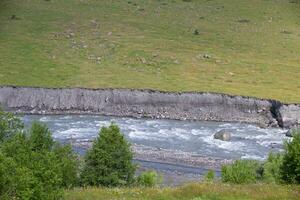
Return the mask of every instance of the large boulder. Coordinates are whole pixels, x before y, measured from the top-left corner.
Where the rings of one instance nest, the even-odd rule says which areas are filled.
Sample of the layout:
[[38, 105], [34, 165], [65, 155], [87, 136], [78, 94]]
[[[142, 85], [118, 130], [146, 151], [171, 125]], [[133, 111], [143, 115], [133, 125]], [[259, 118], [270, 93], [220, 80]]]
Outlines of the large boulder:
[[300, 104], [292, 104], [288, 105], [285, 105], [281, 106], [279, 110], [281, 117], [282, 122], [282, 126], [285, 128], [297, 127], [298, 125], [300, 128]]
[[297, 130], [300, 131], [300, 127], [294, 127], [290, 129], [284, 134], [288, 137], [293, 137], [294, 134]]
[[231, 133], [228, 131], [226, 130], [222, 130], [214, 134], [214, 139], [216, 139], [224, 141], [230, 141], [231, 137]]

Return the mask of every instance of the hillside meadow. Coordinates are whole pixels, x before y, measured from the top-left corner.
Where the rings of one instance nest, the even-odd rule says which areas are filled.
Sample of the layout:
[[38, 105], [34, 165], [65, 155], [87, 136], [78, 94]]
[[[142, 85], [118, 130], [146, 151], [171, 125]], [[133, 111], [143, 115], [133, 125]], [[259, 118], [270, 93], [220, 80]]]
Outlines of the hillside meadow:
[[89, 0], [1, 0], [0, 8], [0, 85], [55, 87], [119, 88], [146, 88], [167, 91], [206, 91], [277, 99], [286, 102], [300, 102], [300, 5], [292, 0], [131, 0], [107, 0], [103, 1]]

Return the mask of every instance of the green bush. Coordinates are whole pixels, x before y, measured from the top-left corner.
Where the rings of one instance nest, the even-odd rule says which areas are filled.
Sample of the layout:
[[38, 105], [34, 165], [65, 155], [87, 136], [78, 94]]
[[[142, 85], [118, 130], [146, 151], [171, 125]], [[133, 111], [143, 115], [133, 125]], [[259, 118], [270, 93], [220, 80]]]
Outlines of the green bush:
[[162, 178], [157, 172], [153, 171], [148, 171], [141, 173], [137, 178], [137, 182], [139, 186], [149, 187], [153, 187], [162, 182]]
[[41, 124], [34, 123], [28, 133], [22, 132], [15, 134], [12, 138], [1, 144], [0, 153], [0, 199], [24, 199], [41, 200], [39, 199], [52, 200], [61, 199], [62, 197], [64, 187], [72, 187], [76, 182], [77, 172], [75, 155], [69, 147], [62, 146], [57, 144], [52, 140], [51, 135], [47, 127]]
[[23, 130], [24, 126], [20, 119], [19, 118], [12, 114], [7, 112], [3, 112], [1, 108], [0, 109], [0, 143], [1, 143], [13, 137], [17, 132], [21, 132]]
[[280, 183], [281, 181], [281, 169], [283, 161], [283, 156], [280, 154], [276, 154], [270, 153], [267, 160], [263, 165], [263, 180], [268, 183]]
[[283, 161], [281, 169], [281, 177], [284, 182], [289, 183], [295, 183], [300, 184], [300, 130], [294, 132], [293, 134], [293, 138], [291, 142], [287, 142], [285, 145], [285, 152], [283, 156]]
[[67, 188], [71, 188], [78, 185], [79, 183], [79, 171], [78, 173], [79, 165], [79, 161], [78, 156], [74, 153], [72, 148], [71, 145], [64, 145], [56, 144], [54, 147], [53, 151], [55, 155], [58, 162], [58, 165], [61, 171], [62, 181], [62, 187]]
[[87, 153], [85, 157], [85, 165], [82, 172], [81, 177], [81, 181], [82, 185], [99, 186], [119, 186], [128, 185], [132, 184], [134, 180], [135, 166], [132, 162], [133, 157], [133, 153], [131, 152], [130, 145], [126, 140], [124, 136], [120, 132], [119, 127], [112, 123], [109, 127], [103, 127], [100, 132], [97, 138], [94, 142], [92, 147]]
[[255, 183], [257, 179], [261, 178], [261, 166], [257, 161], [247, 160], [238, 160], [233, 163], [229, 165], [222, 166], [221, 175], [222, 181], [225, 182], [233, 183], [238, 184]]
[[215, 178], [215, 172], [213, 170], [209, 170], [206, 174], [205, 177], [205, 181], [210, 182], [212, 182]]

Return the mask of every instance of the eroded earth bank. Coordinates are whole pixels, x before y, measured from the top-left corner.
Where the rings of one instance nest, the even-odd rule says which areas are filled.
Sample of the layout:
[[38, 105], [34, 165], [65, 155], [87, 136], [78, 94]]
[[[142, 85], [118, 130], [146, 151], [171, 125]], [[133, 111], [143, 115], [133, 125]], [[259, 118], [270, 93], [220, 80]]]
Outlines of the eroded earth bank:
[[140, 117], [171, 119], [206, 121], [217, 121], [254, 123], [264, 127], [280, 127], [289, 128], [300, 125], [300, 104], [284, 104], [275, 100], [269, 100], [238, 96], [234, 96], [212, 93], [172, 93], [149, 90], [111, 89], [94, 89], [72, 88], [61, 89], [47, 88], [19, 87], [4, 86], [6, 87], [0, 87], [0, 102], [6, 110], [22, 113], [43, 114], [79, 114], [90, 113], [104, 115], [142, 118]]

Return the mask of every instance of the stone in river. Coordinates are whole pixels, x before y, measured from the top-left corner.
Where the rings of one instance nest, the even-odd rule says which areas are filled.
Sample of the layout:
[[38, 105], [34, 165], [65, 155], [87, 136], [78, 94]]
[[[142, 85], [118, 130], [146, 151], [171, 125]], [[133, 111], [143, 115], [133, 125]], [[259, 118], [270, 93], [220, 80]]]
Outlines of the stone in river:
[[231, 137], [231, 133], [226, 130], [222, 130], [214, 134], [214, 139], [216, 139], [224, 141], [230, 141]]
[[288, 137], [293, 137], [293, 136], [297, 130], [300, 131], [300, 128], [296, 127], [290, 129], [284, 134]]

